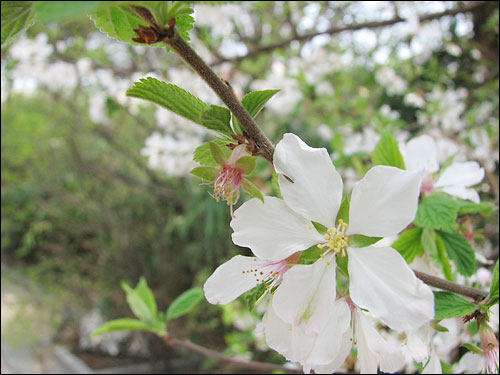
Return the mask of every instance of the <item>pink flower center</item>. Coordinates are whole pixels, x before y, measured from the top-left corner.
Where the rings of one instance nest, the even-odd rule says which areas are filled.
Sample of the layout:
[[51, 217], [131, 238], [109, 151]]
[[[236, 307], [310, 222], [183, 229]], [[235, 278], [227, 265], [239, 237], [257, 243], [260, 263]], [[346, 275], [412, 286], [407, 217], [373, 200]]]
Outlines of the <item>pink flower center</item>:
[[424, 180], [421, 187], [421, 191], [429, 194], [433, 192], [434, 190], [434, 184], [431, 177], [429, 176], [427, 176]]
[[238, 200], [240, 195], [240, 186], [242, 182], [243, 178], [243, 174], [239, 169], [232, 165], [227, 165], [222, 167], [219, 175], [214, 184], [214, 197], [218, 202], [221, 199], [227, 201], [227, 204], [231, 206], [235, 204]]

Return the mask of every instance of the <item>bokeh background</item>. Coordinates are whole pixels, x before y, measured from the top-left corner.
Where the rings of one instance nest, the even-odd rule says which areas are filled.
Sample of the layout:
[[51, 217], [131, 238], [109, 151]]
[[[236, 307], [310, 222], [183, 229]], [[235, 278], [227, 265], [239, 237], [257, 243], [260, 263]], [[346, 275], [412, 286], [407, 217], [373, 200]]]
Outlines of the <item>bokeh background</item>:
[[[150, 334], [116, 334], [91, 340], [88, 335], [104, 320], [131, 315], [119, 281], [135, 285], [141, 276], [145, 276], [162, 310], [185, 289], [203, 284], [215, 267], [235, 254], [246, 253], [232, 244], [229, 207], [209, 196], [210, 189], [188, 173], [194, 166], [193, 150], [215, 135], [153, 104], [126, 96], [125, 91], [141, 78], [150, 76], [178, 85], [211, 104], [221, 104], [218, 98], [176, 55], [161, 48], [133, 46], [108, 38], [87, 15], [51, 23], [37, 22], [1, 53], [1, 208], [2, 314], [2, 368], [4, 364], [4, 349], [36, 357], [33, 367], [44, 373], [54, 369], [50, 354], [54, 344], [64, 344], [94, 369], [150, 362], [154, 366], [143, 371], [184, 372], [229, 372], [237, 370], [188, 351], [170, 349]], [[195, 27], [190, 33], [192, 45], [234, 89], [239, 97], [253, 90], [280, 89], [256, 120], [274, 144], [287, 132], [297, 133], [312, 147], [327, 147], [348, 188], [370, 168], [370, 155], [382, 131], [389, 129], [400, 142], [420, 133], [432, 135], [439, 145], [441, 163], [454, 154], [457, 161], [477, 160], [488, 172], [479, 189], [482, 201], [496, 204], [492, 217], [476, 220], [475, 246], [485, 265], [498, 258], [498, 26], [498, 3], [444, 1], [422, 2], [246, 2], [195, 5]], [[267, 349], [255, 326], [260, 320], [259, 308], [249, 313], [243, 298], [227, 306], [212, 306], [203, 300], [190, 315], [172, 323], [175, 334], [233, 356], [283, 364], [282, 357]], [[261, 159], [252, 180], [267, 194], [272, 194], [271, 167]], [[459, 339], [454, 347], [446, 349], [452, 365], [460, 366]], [[373, 23], [358, 30], [331, 30], [362, 23]], [[446, 12], [475, 3], [470, 11]], [[389, 20], [385, 27], [372, 24]]]

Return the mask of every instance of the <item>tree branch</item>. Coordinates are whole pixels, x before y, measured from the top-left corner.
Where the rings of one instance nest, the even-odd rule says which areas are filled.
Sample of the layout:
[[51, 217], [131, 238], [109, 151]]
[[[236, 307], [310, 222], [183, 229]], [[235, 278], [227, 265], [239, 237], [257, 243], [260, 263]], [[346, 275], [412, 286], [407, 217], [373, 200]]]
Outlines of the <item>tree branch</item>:
[[189, 45], [179, 34], [175, 27], [169, 30], [173, 36], [166, 36], [162, 41], [168, 45], [187, 63], [193, 68], [196, 72], [212, 89], [226, 105], [242, 125], [247, 136], [257, 143], [258, 149], [256, 155], [262, 156], [271, 163], [273, 162], [274, 147], [267, 137], [264, 135], [252, 117], [243, 106], [228, 83], [222, 80], [203, 60]]
[[163, 336], [164, 341], [168, 346], [173, 347], [178, 346], [187, 348], [208, 357], [213, 357], [220, 361], [241, 367], [243, 367], [259, 371], [267, 372], [276, 371], [283, 371], [291, 373], [303, 373], [298, 369], [286, 368], [285, 366], [262, 362], [250, 361], [243, 360], [227, 356], [214, 350], [205, 347], [194, 343], [187, 339], [180, 339], [167, 335]]
[[[260, 47], [249, 51], [246, 55], [229, 58], [219, 58], [212, 62], [211, 66], [219, 65], [225, 62], [239, 62], [242, 60], [264, 53], [268, 53], [278, 48], [284, 48], [289, 46], [291, 42], [296, 41], [303, 42], [308, 41], [319, 35], [331, 35], [346, 31], [353, 31], [368, 28], [376, 28], [388, 26], [407, 21], [405, 19], [398, 16], [390, 20], [380, 21], [373, 21], [359, 24], [355, 24], [338, 27], [334, 26], [324, 31], [307, 33], [302, 35], [297, 35], [287, 39], [265, 46]], [[446, 11], [419, 16], [419, 22], [428, 21], [440, 18], [446, 16], [450, 16], [470, 11], [477, 8], [485, 5], [488, 1], [473, 1], [468, 3]]]

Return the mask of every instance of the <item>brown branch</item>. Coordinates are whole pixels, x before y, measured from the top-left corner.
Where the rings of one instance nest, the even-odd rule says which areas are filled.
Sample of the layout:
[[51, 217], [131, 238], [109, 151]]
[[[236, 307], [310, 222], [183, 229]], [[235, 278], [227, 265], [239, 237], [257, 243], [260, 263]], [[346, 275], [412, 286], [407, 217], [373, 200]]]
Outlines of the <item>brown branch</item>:
[[428, 274], [413, 270], [416, 276], [426, 284], [440, 289], [465, 296], [473, 299], [478, 302], [488, 297], [489, 293], [485, 291], [480, 290], [466, 286], [460, 285]]
[[274, 147], [267, 137], [264, 135], [252, 117], [243, 106], [228, 83], [220, 78], [189, 45], [179, 34], [175, 27], [169, 30], [170, 36], [164, 37], [163, 42], [170, 46], [182, 59], [192, 67], [195, 71], [212, 89], [226, 105], [242, 125], [246, 135], [254, 141], [258, 145], [257, 155], [261, 156], [272, 163], [273, 159]]
[[241, 360], [236, 358], [230, 357], [216, 351], [194, 343], [187, 339], [181, 339], [175, 338], [169, 335], [163, 337], [164, 341], [168, 346], [173, 347], [177, 346], [187, 348], [208, 357], [216, 358], [217, 360], [237, 366], [265, 372], [278, 371], [283, 371], [291, 373], [302, 373], [302, 371], [285, 367], [285, 366], [262, 362]]
[[[318, 32], [313, 32], [295, 36], [269, 45], [260, 47], [249, 51], [246, 55], [229, 58], [219, 58], [212, 62], [211, 66], [219, 65], [225, 62], [239, 62], [242, 60], [264, 53], [268, 53], [278, 48], [284, 48], [289, 46], [291, 42], [295, 41], [304, 42], [308, 41], [319, 35], [331, 35], [346, 31], [353, 31], [368, 28], [376, 28], [388, 26], [407, 21], [405, 19], [398, 16], [390, 20], [380, 21], [373, 21], [359, 24], [355, 24], [338, 27], [334, 26], [324, 31]], [[419, 17], [419, 21], [423, 22], [441, 18], [445, 16], [452, 16], [457, 14], [464, 13], [485, 5], [488, 1], [473, 1], [463, 5], [459, 6], [453, 9], [447, 10], [442, 12], [426, 14]]]

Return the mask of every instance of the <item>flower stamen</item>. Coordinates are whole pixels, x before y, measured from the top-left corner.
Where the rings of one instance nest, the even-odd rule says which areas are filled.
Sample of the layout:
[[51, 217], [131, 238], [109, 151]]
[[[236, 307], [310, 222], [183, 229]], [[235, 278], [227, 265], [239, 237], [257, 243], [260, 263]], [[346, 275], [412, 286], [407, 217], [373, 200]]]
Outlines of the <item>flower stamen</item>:
[[336, 255], [338, 254], [345, 257], [348, 243], [348, 238], [345, 234], [348, 225], [340, 218], [337, 228], [329, 228], [324, 236], [326, 240], [326, 242], [317, 245], [321, 249], [326, 248], [326, 251], [319, 256], [322, 258], [331, 251]]

